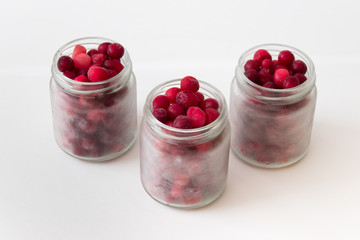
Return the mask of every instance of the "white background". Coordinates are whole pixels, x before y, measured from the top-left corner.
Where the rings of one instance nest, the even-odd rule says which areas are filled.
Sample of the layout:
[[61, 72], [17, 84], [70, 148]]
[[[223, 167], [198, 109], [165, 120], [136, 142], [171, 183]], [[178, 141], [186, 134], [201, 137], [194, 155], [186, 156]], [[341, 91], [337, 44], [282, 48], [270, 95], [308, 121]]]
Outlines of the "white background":
[[[23, 240], [172, 239], [360, 239], [360, 31], [360, 8], [355, 1], [256, 1], [226, 0], [138, 1], [134, 0], [100, 1], [38, 1], [1, 0], [0, 8], [0, 240]], [[123, 44], [130, 53], [138, 86], [138, 121], [142, 116], [142, 109], [146, 95], [157, 83], [191, 74], [214, 85], [229, 99], [230, 85], [238, 59], [242, 52], [255, 45], [274, 42], [295, 46], [309, 55], [314, 62], [317, 74], [318, 98], [310, 150], [306, 157], [297, 164], [283, 169], [269, 170], [253, 167], [240, 161], [231, 152], [228, 180], [226, 191], [216, 202], [197, 210], [176, 210], [157, 203], [146, 194], [141, 185], [139, 171], [139, 141], [124, 155], [110, 162], [94, 163], [73, 159], [59, 149], [54, 141], [49, 91], [50, 69], [53, 55], [59, 47], [71, 40], [87, 36], [98, 36], [110, 38]]]

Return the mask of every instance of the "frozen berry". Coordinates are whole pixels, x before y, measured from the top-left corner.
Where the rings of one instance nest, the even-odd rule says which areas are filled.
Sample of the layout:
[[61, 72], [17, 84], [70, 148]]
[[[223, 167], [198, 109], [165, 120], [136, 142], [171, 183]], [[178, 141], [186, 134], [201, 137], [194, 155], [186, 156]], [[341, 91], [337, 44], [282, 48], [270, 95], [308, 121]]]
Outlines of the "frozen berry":
[[76, 72], [77, 76], [82, 75], [86, 76], [87, 78], [87, 73], [88, 69], [86, 68], [82, 68], [84, 69], [76, 69]]
[[244, 74], [248, 79], [255, 83], [258, 83], [259, 79], [259, 76], [257, 71], [252, 69], [245, 71]]
[[204, 111], [206, 115], [206, 121], [205, 123], [206, 125], [211, 123], [216, 120], [219, 116], [220, 114], [216, 109], [212, 108], [208, 108], [204, 110]]
[[[262, 85], [267, 82], [273, 81], [273, 77], [271, 73], [271, 69], [269, 68], [262, 68], [259, 72], [259, 81], [258, 81], [260, 85]], [[263, 61], [267, 60], [269, 59], [266, 59]]]
[[301, 60], [296, 60], [292, 63], [291, 68], [291, 70], [294, 74], [298, 73], [303, 74], [305, 74], [307, 70], [307, 67], [305, 63]]
[[275, 89], [276, 87], [275, 83], [273, 82], [267, 82], [262, 85], [263, 87]]
[[88, 71], [88, 77], [89, 81], [94, 82], [104, 81], [104, 80], [108, 79], [108, 73], [107, 69], [99, 66], [93, 65], [95, 66], [91, 66]]
[[74, 62], [72, 58], [68, 56], [61, 56], [58, 61], [57, 64], [58, 68], [61, 72], [72, 71], [74, 68]]
[[94, 121], [99, 121], [103, 119], [104, 119], [105, 115], [105, 109], [101, 108], [92, 108], [87, 111], [87, 119]]
[[74, 58], [74, 57], [81, 53], [85, 53], [86, 55], [86, 51], [87, 52], [85, 47], [81, 45], [76, 45], [74, 49], [72, 55], [73, 60]]
[[109, 59], [111, 60], [107, 60], [104, 62], [104, 66], [105, 68], [114, 70], [118, 73], [122, 71], [124, 67], [118, 59]]
[[185, 91], [180, 91], [176, 96], [176, 103], [180, 104], [181, 105], [186, 109], [192, 106], [196, 106], [197, 104], [197, 98], [194, 92], [187, 90], [183, 90]]
[[272, 58], [270, 54], [267, 50], [263, 49], [261, 49], [257, 50], [254, 54], [253, 60], [254, 60], [260, 63], [265, 59], [269, 59], [272, 60]]
[[286, 89], [295, 87], [299, 85], [299, 81], [296, 77], [292, 76], [288, 76], [287, 79], [286, 77], [283, 83], [283, 88]]
[[91, 57], [95, 54], [99, 53], [100, 52], [96, 49], [92, 49], [88, 51], [87, 54]]
[[107, 54], [107, 52], [108, 46], [112, 43], [108, 42], [103, 42], [105, 43], [101, 43], [98, 47], [98, 52], [101, 53]]
[[247, 71], [252, 69], [253, 70], [257, 70], [260, 66], [261, 63], [252, 59], [251, 59], [247, 61], [244, 66], [244, 70]]
[[295, 57], [291, 51], [287, 50], [284, 50], [280, 52], [278, 56], [278, 60], [280, 65], [287, 66], [285, 67], [290, 68], [295, 59]]
[[87, 77], [83, 75], [80, 75], [76, 77], [73, 79], [80, 82], [89, 82], [88, 78]]
[[88, 68], [91, 66], [91, 57], [85, 53], [80, 53], [73, 57], [73, 58], [75, 66], [77, 69]]
[[178, 116], [180, 115], [184, 115], [185, 113], [184, 109], [181, 105], [174, 103], [176, 104], [171, 104], [167, 109], [169, 119], [174, 119]]
[[165, 93], [165, 95], [169, 98], [170, 102], [171, 103], [175, 103], [176, 101], [176, 95], [181, 91], [180, 88], [176, 87], [171, 87], [173, 88], [169, 88]]
[[158, 108], [153, 111], [153, 113], [154, 117], [158, 120], [163, 123], [166, 123], [168, 120], [167, 110], [162, 108]]
[[275, 84], [278, 88], [282, 88], [283, 87], [283, 83], [286, 77], [288, 77], [290, 74], [288, 70], [284, 69], [279, 69], [275, 71], [274, 75], [273, 80]]
[[98, 54], [93, 54], [91, 57], [92, 63], [93, 65], [97, 65], [102, 66], [106, 60], [107, 58], [105, 54], [101, 53], [96, 53]]
[[120, 59], [124, 54], [124, 48], [121, 44], [117, 43], [113, 43], [109, 45], [107, 49], [107, 54], [109, 58], [114, 59]]
[[184, 171], [180, 171], [180, 172], [174, 174], [173, 181], [173, 182], [176, 186], [185, 187], [190, 183], [190, 179], [189, 175], [185, 172]]
[[183, 78], [182, 77], [180, 84], [180, 89], [183, 90], [188, 90], [193, 92], [197, 92], [199, 89], [199, 83], [197, 79], [191, 76], [187, 76]]
[[206, 115], [203, 110], [202, 110], [198, 107], [190, 107], [187, 111], [187, 116], [191, 119], [192, 123], [192, 127], [195, 128], [201, 127], [205, 125], [206, 119]]
[[264, 68], [271, 68], [272, 64], [272, 60], [270, 59], [264, 59], [261, 64], [261, 67]]
[[64, 74], [65, 76], [71, 79], [73, 79], [77, 76], [76, 75], [74, 72], [70, 71], [65, 71]]
[[295, 77], [299, 80], [299, 84], [301, 84], [307, 80], [306, 76], [304, 76], [304, 75], [300, 73], [297, 73], [293, 76]]
[[191, 119], [187, 116], [183, 115], [180, 115], [176, 117], [173, 123], [173, 127], [181, 129], [191, 129], [192, 127], [192, 123]]
[[217, 100], [213, 98], [208, 98], [206, 99], [205, 99], [201, 106], [201, 108], [205, 110], [205, 109], [209, 108], [218, 109], [219, 105]]
[[196, 92], [195, 94], [197, 97], [198, 102], [197, 105], [200, 106], [201, 106], [202, 102], [203, 104], [204, 99], [204, 95], [200, 92]]
[[157, 95], [159, 96], [155, 97], [152, 103], [153, 109], [161, 108], [166, 109], [169, 107], [170, 103], [170, 101], [167, 96], [163, 95]]

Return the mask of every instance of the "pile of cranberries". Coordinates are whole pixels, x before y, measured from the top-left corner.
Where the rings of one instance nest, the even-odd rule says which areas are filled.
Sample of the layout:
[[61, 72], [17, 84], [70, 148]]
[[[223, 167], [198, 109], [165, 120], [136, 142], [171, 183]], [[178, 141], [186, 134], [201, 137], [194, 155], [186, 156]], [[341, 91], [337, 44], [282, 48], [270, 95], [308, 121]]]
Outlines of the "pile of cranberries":
[[277, 60], [273, 60], [272, 57], [268, 51], [264, 49], [258, 49], [254, 54], [253, 58], [247, 61], [244, 66], [244, 73], [247, 78], [253, 82], [257, 84], [267, 88], [280, 89], [286, 89], [295, 87], [301, 84], [307, 80], [305, 74], [307, 71], [307, 67], [305, 63], [301, 60], [295, 60], [295, 56], [291, 51], [287, 50], [283, 50], [279, 52]]
[[165, 93], [165, 95], [159, 95], [155, 97], [152, 103], [153, 113], [154, 117], [161, 122], [169, 126], [181, 129], [199, 128], [209, 124], [216, 120], [220, 114], [218, 110], [219, 106], [218, 101], [213, 98], [205, 98], [203, 94], [198, 91], [200, 86], [198, 80], [191, 76], [183, 77], [180, 82], [180, 87], [173, 87], [168, 89]]
[[74, 49], [71, 57], [65, 55], [60, 57], [57, 63], [58, 69], [67, 77], [74, 80], [81, 82], [97, 82], [106, 80], [116, 75], [125, 67], [121, 64], [120, 60], [123, 55], [125, 51], [123, 46], [118, 43], [103, 42], [99, 45], [97, 49], [93, 49], [87, 50], [84, 46], [80, 45], [76, 45]]

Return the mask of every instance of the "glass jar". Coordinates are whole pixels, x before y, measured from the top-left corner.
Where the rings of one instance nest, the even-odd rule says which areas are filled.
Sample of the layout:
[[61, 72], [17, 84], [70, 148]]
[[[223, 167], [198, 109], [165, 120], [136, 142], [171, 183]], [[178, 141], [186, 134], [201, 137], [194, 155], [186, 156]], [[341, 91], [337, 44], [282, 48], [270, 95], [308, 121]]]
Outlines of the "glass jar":
[[[315, 84], [316, 76], [313, 62], [306, 54], [295, 48], [289, 46], [277, 44], [267, 44], [254, 47], [242, 54], [237, 65], [234, 78], [231, 85], [230, 108], [230, 121], [232, 129], [231, 146], [234, 153], [242, 160], [253, 165], [266, 168], [278, 168], [288, 166], [302, 159], [308, 150], [311, 136], [317, 93]], [[295, 58], [303, 61], [307, 66], [306, 81], [294, 88], [282, 89], [272, 89], [263, 87], [249, 80], [244, 74], [244, 66], [247, 61], [253, 57], [255, 52], [260, 49], [265, 49], [272, 55], [273, 59], [278, 56], [279, 52], [283, 50], [289, 50], [294, 54]]]
[[220, 115], [215, 121], [203, 127], [191, 129], [180, 129], [168, 126], [162, 123], [155, 118], [152, 113], [152, 102], [155, 97], [160, 94], [164, 94], [167, 89], [180, 86], [180, 79], [166, 82], [154, 88], [149, 94], [145, 102], [140, 138], [141, 179], [144, 188], [149, 195], [157, 201], [163, 204], [174, 207], [187, 209], [192, 208], [197, 208], [209, 204], [220, 196], [224, 190], [227, 176], [230, 144], [230, 126], [228, 120], [227, 105], [224, 97], [219, 90], [204, 82], [199, 81], [200, 87], [199, 92], [203, 93], [206, 99], [208, 97], [215, 98], [219, 103], [219, 109]]
[[73, 80], [67, 77], [58, 69], [57, 64], [59, 58], [64, 55], [72, 56], [71, 55], [75, 46], [79, 44], [83, 46], [88, 50], [95, 49], [103, 42], [115, 42], [109, 39], [92, 37], [75, 40], [66, 44], [57, 51], [53, 59], [52, 70], [52, 76], [50, 82], [50, 86], [54, 132], [56, 141], [60, 148], [70, 155], [83, 160], [102, 161], [113, 159], [127, 151], [135, 141], [137, 125], [136, 82], [132, 69], [132, 64], [126, 49], [123, 57], [121, 58], [121, 62], [124, 67], [122, 71], [113, 77], [104, 81], [98, 82], [81, 82]]

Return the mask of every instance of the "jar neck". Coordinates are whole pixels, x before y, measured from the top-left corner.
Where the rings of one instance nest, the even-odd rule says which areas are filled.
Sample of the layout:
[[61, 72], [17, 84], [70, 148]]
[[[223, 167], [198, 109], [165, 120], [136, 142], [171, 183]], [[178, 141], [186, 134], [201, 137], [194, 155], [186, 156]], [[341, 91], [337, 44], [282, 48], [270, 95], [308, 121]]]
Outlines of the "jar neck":
[[[243, 53], [240, 58], [237, 66], [235, 72], [235, 79], [237, 84], [244, 94], [260, 102], [272, 104], [279, 105], [287, 103], [293, 103], [298, 101], [306, 97], [312, 90], [315, 86], [316, 76], [314, 65], [312, 61], [306, 54], [295, 48], [286, 45], [276, 44], [267, 44], [254, 47]], [[247, 78], [244, 74], [244, 66], [247, 61], [252, 58], [254, 54], [258, 49], [265, 49], [271, 54], [273, 58], [278, 56], [279, 52], [283, 50], [289, 50], [295, 55], [295, 59], [303, 60], [307, 66], [307, 71], [305, 75], [307, 79], [305, 82], [296, 87], [287, 89], [276, 89], [266, 88], [259, 85], [253, 82]]]
[[75, 46], [79, 44], [83, 46], [88, 50], [92, 49], [96, 49], [101, 43], [105, 42], [109, 42], [114, 43], [112, 39], [93, 37], [87, 37], [78, 39], [77, 39], [68, 43], [63, 46], [56, 52], [54, 56], [51, 70], [52, 72], [52, 77], [58, 85], [60, 87], [65, 91], [73, 95], [88, 95], [94, 94], [114, 92], [120, 89], [126, 85], [130, 78], [132, 73], [132, 64], [131, 60], [127, 51], [125, 50], [124, 56], [121, 58], [121, 62], [124, 67], [120, 73], [111, 78], [104, 81], [96, 82], [81, 82], [71, 79], [67, 77], [58, 69], [57, 64], [60, 57], [66, 55], [70, 57], [72, 53]]
[[162, 123], [155, 118], [152, 113], [153, 110], [152, 105], [154, 98], [160, 94], [164, 94], [166, 90], [172, 87], [179, 87], [181, 78], [163, 83], [157, 86], [149, 93], [144, 106], [144, 121], [150, 131], [165, 141], [178, 144], [196, 144], [205, 142], [219, 135], [225, 127], [227, 123], [227, 118], [228, 114], [226, 100], [219, 90], [203, 81], [199, 81], [200, 85], [199, 91], [204, 94], [205, 98], [209, 97], [214, 98], [219, 102], [219, 117], [213, 122], [203, 127], [191, 129], [180, 129], [172, 127]]

